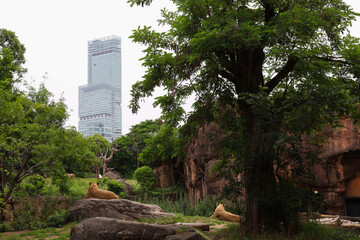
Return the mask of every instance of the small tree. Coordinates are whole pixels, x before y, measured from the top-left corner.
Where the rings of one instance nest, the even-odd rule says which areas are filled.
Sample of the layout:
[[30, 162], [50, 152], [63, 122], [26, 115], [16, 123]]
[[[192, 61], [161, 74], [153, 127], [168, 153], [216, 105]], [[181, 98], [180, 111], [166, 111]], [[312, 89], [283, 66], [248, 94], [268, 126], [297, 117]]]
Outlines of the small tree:
[[[92, 144], [92, 149], [95, 153], [96, 157], [103, 165], [103, 175], [105, 178], [107, 170], [107, 166], [109, 162], [113, 157], [115, 152], [120, 151], [117, 149], [117, 145], [114, 145], [111, 149], [111, 145], [105, 138], [98, 134], [96, 134], [92, 136], [87, 137]], [[110, 153], [108, 156], [109, 150], [110, 148]], [[99, 177], [97, 171], [97, 178]]]
[[115, 167], [117, 172], [119, 172], [122, 177], [132, 177], [135, 170], [136, 170], [137, 166], [136, 154], [133, 147], [133, 143], [129, 136], [122, 136], [121, 137], [115, 140], [114, 143], [118, 146], [119, 150], [119, 151], [114, 154], [113, 160], [109, 163], [108, 167]]
[[131, 127], [130, 131], [126, 136], [131, 139], [135, 152], [137, 163], [137, 169], [138, 167], [139, 169], [140, 165], [139, 155], [145, 147], [146, 143], [145, 141], [150, 138], [152, 137], [159, 131], [161, 123], [160, 120], [147, 120], [139, 123]]
[[146, 193], [150, 193], [151, 191], [155, 189], [156, 179], [155, 173], [154, 172], [151, 168], [147, 166], [144, 166], [137, 169], [134, 174], [134, 178], [137, 180], [140, 185], [141, 189]]

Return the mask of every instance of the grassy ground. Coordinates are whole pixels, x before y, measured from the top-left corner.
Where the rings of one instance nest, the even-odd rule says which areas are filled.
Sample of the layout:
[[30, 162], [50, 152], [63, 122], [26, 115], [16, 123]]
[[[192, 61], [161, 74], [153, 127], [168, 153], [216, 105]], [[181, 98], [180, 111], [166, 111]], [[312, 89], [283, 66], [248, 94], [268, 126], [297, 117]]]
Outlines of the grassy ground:
[[70, 238], [70, 232], [71, 228], [77, 223], [71, 223], [66, 225], [61, 228], [50, 228], [40, 229], [31, 231], [23, 230], [25, 231], [10, 232], [0, 233], [0, 239], [5, 240], [12, 240], [29, 239], [44, 240], [55, 239], [62, 240], [66, 240]]

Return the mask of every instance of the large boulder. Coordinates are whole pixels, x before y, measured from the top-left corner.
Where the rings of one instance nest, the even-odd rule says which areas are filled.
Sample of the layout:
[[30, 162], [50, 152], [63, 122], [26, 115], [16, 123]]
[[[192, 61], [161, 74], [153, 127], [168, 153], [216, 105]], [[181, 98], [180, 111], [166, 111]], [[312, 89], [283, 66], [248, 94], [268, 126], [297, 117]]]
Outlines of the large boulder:
[[96, 217], [105, 217], [118, 219], [125, 220], [138, 220], [141, 218], [149, 218], [170, 217], [175, 215], [170, 213], [165, 213], [159, 206], [150, 204], [143, 204], [125, 199], [109, 199], [111, 200], [101, 199], [89, 198], [87, 199], [81, 199], [76, 202], [75, 205], [70, 208], [70, 212], [73, 219], [84, 219]]
[[96, 217], [94, 218], [89, 218], [85, 220], [74, 226], [71, 230], [70, 236], [70, 240], [112, 240], [125, 239], [130, 240], [134, 239], [153, 240], [162, 240], [169, 236], [176, 234], [176, 230], [170, 226], [133, 222], [120, 220], [111, 218], [101, 217]]

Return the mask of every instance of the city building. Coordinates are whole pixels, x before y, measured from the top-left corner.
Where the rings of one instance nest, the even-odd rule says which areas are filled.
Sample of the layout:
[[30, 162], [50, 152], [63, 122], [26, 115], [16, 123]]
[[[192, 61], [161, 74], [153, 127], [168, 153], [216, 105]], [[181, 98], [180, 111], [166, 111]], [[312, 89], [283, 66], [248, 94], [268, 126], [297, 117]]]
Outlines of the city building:
[[110, 141], [114, 140], [122, 135], [122, 108], [121, 104], [122, 100], [121, 89], [122, 89], [121, 70], [121, 38], [116, 36], [110, 36], [93, 40], [88, 42], [88, 83], [79, 87], [79, 116], [78, 131], [86, 137], [96, 134], [100, 134], [105, 138]]

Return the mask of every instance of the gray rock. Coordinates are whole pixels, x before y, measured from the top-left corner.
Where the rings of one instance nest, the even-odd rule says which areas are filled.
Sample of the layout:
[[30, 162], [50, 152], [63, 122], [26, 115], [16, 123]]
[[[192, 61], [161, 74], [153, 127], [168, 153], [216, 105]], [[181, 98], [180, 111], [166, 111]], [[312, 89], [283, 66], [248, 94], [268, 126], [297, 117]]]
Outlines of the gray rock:
[[138, 220], [141, 218], [148, 218], [171, 217], [175, 214], [168, 213], [164, 213], [162, 209], [159, 206], [150, 204], [143, 204], [125, 199], [101, 199], [89, 198], [87, 199], [81, 199], [76, 202], [75, 205], [70, 208], [70, 212], [72, 219], [81, 220], [89, 218], [98, 217], [105, 217], [118, 219], [125, 220]]
[[176, 231], [172, 228], [167, 226], [152, 224], [133, 222], [120, 220], [111, 218], [101, 217], [95, 217], [86, 219], [74, 226], [71, 230], [70, 236], [70, 240], [117, 240], [121, 239], [134, 240], [141, 240], [139, 239], [148, 240], [163, 240], [168, 236], [175, 235]]

